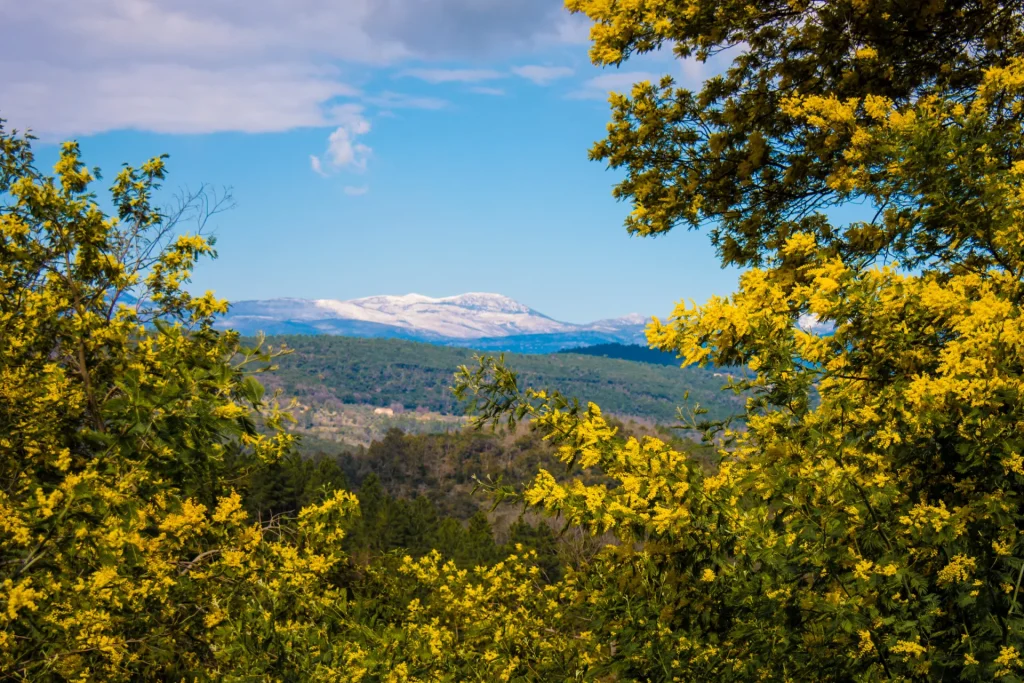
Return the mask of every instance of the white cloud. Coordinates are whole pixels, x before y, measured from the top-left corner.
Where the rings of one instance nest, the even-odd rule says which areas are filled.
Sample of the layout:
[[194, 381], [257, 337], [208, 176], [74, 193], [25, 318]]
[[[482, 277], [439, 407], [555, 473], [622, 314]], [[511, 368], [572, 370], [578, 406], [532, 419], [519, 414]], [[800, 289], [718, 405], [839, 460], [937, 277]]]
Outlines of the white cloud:
[[496, 71], [488, 69], [444, 69], [436, 68], [430, 69], [419, 68], [405, 70], [401, 75], [412, 77], [433, 84], [456, 82], [463, 83], [473, 83], [501, 78], [502, 74]]
[[333, 109], [331, 114], [338, 126], [328, 137], [327, 149], [322, 156], [311, 156], [311, 166], [313, 171], [321, 175], [326, 175], [330, 172], [337, 172], [344, 169], [359, 171], [365, 170], [368, 159], [372, 153], [372, 148], [358, 141], [359, 137], [370, 132], [371, 126], [363, 114], [362, 107], [358, 105], [343, 105]]
[[342, 189], [344, 193], [349, 196], [361, 196], [366, 194], [370, 191], [368, 186], [346, 186]]
[[546, 85], [558, 79], [570, 76], [574, 73], [574, 69], [567, 67], [531, 65], [523, 65], [525, 66], [514, 67], [510, 70], [515, 74], [521, 77], [529, 80], [538, 85]]
[[469, 88], [471, 92], [484, 95], [495, 96], [503, 96], [506, 94], [503, 89], [490, 87], [477, 86]]
[[506, 57], [543, 46], [574, 41], [578, 36], [579, 19], [571, 17], [560, 0], [361, 0], [372, 7], [367, 25], [371, 35], [387, 36], [398, 40], [418, 57], [430, 59], [461, 57]]
[[322, 176], [326, 176], [327, 174], [323, 169], [321, 160], [318, 156], [314, 155], [310, 155], [311, 169], [316, 173]]
[[360, 170], [365, 170], [367, 158], [372, 151], [368, 146], [354, 142], [354, 136], [345, 127], [339, 127], [328, 138], [327, 156], [330, 163], [334, 168], [339, 168], [350, 166]]
[[330, 118], [333, 123], [343, 127], [349, 131], [352, 135], [363, 135], [371, 131], [371, 125], [364, 115], [364, 107], [357, 104], [348, 103], [332, 107], [329, 111]]
[[[200, 133], [230, 130], [252, 132], [279, 131], [297, 127], [331, 125], [326, 111], [340, 96], [353, 96], [372, 69], [440, 59], [507, 57], [569, 40], [565, 11], [553, 0], [250, 0], [244, 4], [229, 0], [0, 0], [0, 105], [0, 115], [21, 127], [30, 127], [47, 138], [81, 135], [128, 128], [174, 133]], [[459, 80], [463, 82], [478, 70], [466, 69]], [[437, 108], [437, 103], [420, 102], [421, 108]]]
[[603, 74], [588, 80], [578, 89], [569, 93], [568, 97], [575, 99], [606, 99], [610, 92], [628, 93], [634, 84], [645, 80], [656, 84], [661, 80], [662, 75], [644, 71], [631, 71], [625, 72], [617, 71]]
[[19, 127], [30, 127], [47, 137], [83, 135], [113, 129], [140, 129], [163, 133], [198, 133], [237, 131], [256, 133], [285, 130], [300, 127], [332, 125], [323, 104], [334, 99], [359, 94], [355, 88], [338, 80], [335, 69], [316, 69], [299, 64], [204, 68], [170, 64], [140, 64], [121, 67], [104, 67], [86, 71], [68, 67], [37, 64], [22, 66], [9, 62], [0, 62], [0, 69], [8, 75], [0, 81], [0, 115]]
[[593, 23], [586, 15], [578, 14], [562, 13], [559, 18], [556, 24], [554, 36], [556, 42], [579, 45], [588, 43], [590, 39], [590, 31]]
[[355, 142], [356, 135], [347, 128], [343, 126], [338, 128], [329, 136], [326, 156], [332, 167], [338, 169], [350, 166], [360, 170], [365, 170], [367, 158], [372, 151], [368, 146]]

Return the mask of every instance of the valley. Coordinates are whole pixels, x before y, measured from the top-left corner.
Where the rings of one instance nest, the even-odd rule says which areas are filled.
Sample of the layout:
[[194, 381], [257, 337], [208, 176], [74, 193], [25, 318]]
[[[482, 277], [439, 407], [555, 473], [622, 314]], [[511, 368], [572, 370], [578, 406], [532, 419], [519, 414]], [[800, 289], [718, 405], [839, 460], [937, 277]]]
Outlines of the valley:
[[[366, 445], [394, 426], [414, 434], [453, 430], [463, 423], [466, 406], [459, 403], [449, 389], [458, 366], [473, 365], [477, 351], [405, 340], [294, 335], [268, 337], [266, 343], [273, 347], [286, 346], [292, 351], [278, 360], [278, 370], [263, 377], [269, 389], [279, 389], [286, 399], [295, 398], [299, 403], [297, 431], [315, 439]], [[559, 390], [567, 396], [597, 403], [607, 414], [649, 424], [672, 425], [688, 391], [690, 400], [708, 409], [710, 419], [724, 419], [743, 410], [743, 398], [721, 389], [727, 378], [709, 369], [687, 368], [567, 352], [547, 355], [505, 354], [506, 364], [518, 373], [521, 386]], [[393, 415], [374, 411], [389, 408]]]

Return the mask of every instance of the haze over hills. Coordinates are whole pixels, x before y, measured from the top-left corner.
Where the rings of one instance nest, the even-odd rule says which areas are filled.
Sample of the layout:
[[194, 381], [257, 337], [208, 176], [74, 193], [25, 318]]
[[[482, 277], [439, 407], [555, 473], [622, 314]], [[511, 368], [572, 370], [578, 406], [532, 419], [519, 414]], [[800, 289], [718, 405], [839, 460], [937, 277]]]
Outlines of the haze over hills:
[[284, 298], [235, 302], [217, 324], [220, 329], [233, 328], [244, 334], [291, 334], [394, 338], [429, 342], [442, 345], [530, 353], [548, 353], [567, 348], [605, 343], [643, 344], [643, 331], [648, 318], [639, 314], [581, 324], [558, 321], [503, 295], [490, 293], [467, 293], [461, 295], [437, 298], [416, 294], [400, 296], [375, 296], [350, 300]]

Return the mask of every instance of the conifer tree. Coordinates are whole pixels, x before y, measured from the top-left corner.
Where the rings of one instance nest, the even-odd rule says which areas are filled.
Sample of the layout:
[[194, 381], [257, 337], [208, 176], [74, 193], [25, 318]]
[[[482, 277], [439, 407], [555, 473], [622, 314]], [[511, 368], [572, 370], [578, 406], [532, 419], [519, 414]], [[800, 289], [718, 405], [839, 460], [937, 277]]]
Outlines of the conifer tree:
[[456, 560], [468, 566], [486, 565], [492, 563], [496, 558], [497, 551], [491, 526], [484, 512], [478, 511], [471, 516], [469, 520], [465, 538], [464, 546], [456, 556]]

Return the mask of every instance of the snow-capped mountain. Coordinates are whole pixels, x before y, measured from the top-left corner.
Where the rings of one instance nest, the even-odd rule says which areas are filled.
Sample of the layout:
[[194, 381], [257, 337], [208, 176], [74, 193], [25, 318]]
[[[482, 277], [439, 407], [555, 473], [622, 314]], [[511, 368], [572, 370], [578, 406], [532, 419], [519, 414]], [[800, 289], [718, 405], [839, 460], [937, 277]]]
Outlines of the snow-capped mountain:
[[503, 295], [487, 293], [469, 293], [455, 296], [436, 298], [415, 294], [400, 296], [375, 296], [344, 301], [329, 299], [308, 300], [287, 298], [236, 302], [218, 323], [218, 327], [235, 329], [245, 334], [254, 334], [261, 331], [270, 334], [332, 334], [353, 336], [406, 338], [449, 345], [455, 344], [487, 349], [520, 350], [547, 352], [575, 346], [609, 342], [634, 343], [643, 341], [643, 329], [648, 319], [638, 314], [580, 325], [555, 320]]

